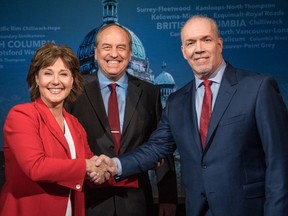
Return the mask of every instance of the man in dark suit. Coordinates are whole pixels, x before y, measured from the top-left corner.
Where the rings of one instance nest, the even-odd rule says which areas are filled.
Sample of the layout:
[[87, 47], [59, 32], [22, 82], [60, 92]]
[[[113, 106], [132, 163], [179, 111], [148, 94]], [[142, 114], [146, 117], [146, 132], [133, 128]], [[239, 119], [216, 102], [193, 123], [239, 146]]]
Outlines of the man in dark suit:
[[[83, 94], [69, 108], [70, 112], [77, 117], [86, 130], [88, 138], [88, 142], [95, 155], [105, 154], [111, 157], [131, 151], [147, 140], [152, 132], [156, 127], [159, 120], [162, 109], [159, 88], [154, 85], [139, 79], [130, 75], [125, 71], [131, 58], [132, 46], [132, 39], [130, 33], [124, 28], [114, 23], [102, 27], [98, 32], [95, 42], [95, 58], [99, 66], [99, 71], [95, 74], [86, 78], [88, 81], [85, 86]], [[86, 215], [125, 216], [149, 216], [154, 215], [152, 190], [147, 172], [116, 183], [113, 179], [101, 187], [94, 188], [87, 188], [85, 192], [86, 198]], [[176, 211], [177, 194], [176, 175], [174, 165], [173, 156], [166, 160], [167, 164], [163, 167], [170, 167], [158, 184], [159, 198], [159, 215], [169, 215], [174, 216]], [[114, 144], [112, 135], [115, 131], [109, 123], [108, 115], [110, 90], [109, 83], [116, 83], [116, 87], [118, 103], [120, 130], [121, 138], [119, 151], [115, 152]]]
[[[169, 97], [158, 127], [152, 134], [147, 143], [131, 153], [112, 160], [103, 155], [98, 159], [97, 166], [103, 162], [107, 163], [112, 167], [110, 171], [118, 174], [118, 178], [126, 177], [136, 173], [142, 172], [155, 165], [160, 158], [172, 153], [177, 147], [180, 155], [183, 182], [185, 187], [186, 201], [186, 215], [194, 216], [286, 216], [288, 211], [288, 117], [287, 110], [275, 81], [266, 76], [238, 69], [223, 60], [222, 53], [223, 42], [215, 21], [207, 17], [201, 16], [194, 16], [189, 19], [181, 30], [182, 52], [194, 72], [195, 79]], [[206, 80], [210, 80], [212, 96], [212, 111], [206, 139], [202, 144], [201, 121], [201, 113], [202, 101], [208, 88], [201, 85]]]

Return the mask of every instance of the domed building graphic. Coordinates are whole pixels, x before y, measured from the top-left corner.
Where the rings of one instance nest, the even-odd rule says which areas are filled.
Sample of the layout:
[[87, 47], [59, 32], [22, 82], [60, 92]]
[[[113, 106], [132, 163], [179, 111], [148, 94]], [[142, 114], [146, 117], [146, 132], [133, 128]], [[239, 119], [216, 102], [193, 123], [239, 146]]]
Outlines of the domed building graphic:
[[[172, 92], [176, 91], [176, 85], [174, 80], [171, 74], [166, 71], [166, 64], [164, 61], [162, 65], [162, 70], [158, 76], [154, 80], [154, 74], [151, 68], [147, 57], [145, 51], [144, 47], [141, 41], [133, 31], [122, 25], [123, 27], [127, 29], [130, 33], [132, 37], [132, 55], [131, 60], [127, 69], [128, 73], [143, 80], [147, 81], [160, 87], [161, 95], [161, 102], [163, 107], [167, 106], [166, 105], [166, 101], [168, 97]], [[102, 0], [103, 10], [102, 24], [99, 26], [91, 30], [84, 38], [78, 49], [77, 55], [80, 61], [80, 70], [83, 75], [92, 74], [98, 71], [98, 67], [97, 61], [94, 58], [94, 43], [95, 37], [97, 33], [101, 27], [110, 23], [116, 23], [120, 25], [118, 22], [118, 17], [117, 10], [118, 0]], [[178, 197], [184, 197], [184, 190], [182, 184], [180, 184], [181, 178], [179, 156], [178, 152], [176, 150], [175, 155], [175, 167], [177, 171], [178, 191]], [[154, 172], [150, 172], [150, 178], [152, 183], [153, 191], [154, 196], [157, 197], [157, 189], [155, 189], [157, 184], [156, 178]]]
[[[77, 54], [80, 61], [80, 69], [83, 74], [93, 74], [98, 70], [98, 66], [97, 62], [94, 58], [94, 43], [95, 37], [98, 31], [101, 27], [110, 23], [115, 23], [119, 24], [118, 21], [117, 9], [118, 1], [116, 0], [102, 0], [103, 10], [103, 19], [102, 17], [103, 22], [100, 26], [95, 28], [88, 33], [80, 45]], [[154, 76], [150, 68], [148, 58], [146, 58], [145, 50], [140, 39], [130, 30], [127, 27], [123, 26], [125, 28], [129, 31], [132, 37], [132, 57], [129, 66], [127, 70], [130, 74], [135, 76], [141, 79], [149, 82], [154, 84]]]
[[156, 77], [155, 82], [154, 84], [160, 87], [161, 91], [161, 98], [162, 106], [164, 107], [166, 106], [166, 102], [170, 94], [176, 91], [176, 85], [174, 80], [172, 76], [169, 72], [166, 71], [166, 64], [167, 63], [163, 62], [162, 67], [162, 72]]

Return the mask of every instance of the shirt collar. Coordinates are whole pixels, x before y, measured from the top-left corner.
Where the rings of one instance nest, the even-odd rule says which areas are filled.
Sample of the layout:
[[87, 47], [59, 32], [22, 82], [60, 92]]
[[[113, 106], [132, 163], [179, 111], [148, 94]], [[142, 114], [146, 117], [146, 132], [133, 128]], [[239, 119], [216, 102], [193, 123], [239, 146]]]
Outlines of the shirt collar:
[[[108, 85], [112, 83], [112, 81], [107, 78], [100, 69], [99, 69], [97, 74], [99, 82], [100, 87], [101, 91], [102, 89], [107, 87]], [[128, 85], [128, 77], [126, 73], [126, 71], [124, 74], [116, 83], [119, 87], [126, 88]]]
[[[213, 81], [214, 83], [218, 83], [220, 84], [226, 67], [226, 62], [223, 60], [219, 67], [213, 72], [209, 78], [209, 80]], [[199, 79], [198, 77], [194, 76], [195, 77], [195, 81], [196, 85], [195, 84], [196, 89], [199, 88], [203, 81], [204, 80]]]

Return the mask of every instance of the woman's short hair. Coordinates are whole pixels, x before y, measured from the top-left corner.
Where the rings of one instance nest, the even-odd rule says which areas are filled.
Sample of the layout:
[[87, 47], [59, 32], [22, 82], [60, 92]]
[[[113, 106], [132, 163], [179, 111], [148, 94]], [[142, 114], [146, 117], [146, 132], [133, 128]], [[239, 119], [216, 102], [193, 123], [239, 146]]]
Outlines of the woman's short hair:
[[33, 101], [41, 96], [35, 78], [39, 73], [40, 69], [42, 69], [51, 66], [56, 62], [60, 57], [64, 64], [71, 72], [73, 79], [73, 83], [71, 91], [67, 98], [64, 100], [68, 103], [75, 101], [78, 96], [82, 93], [83, 87], [83, 80], [82, 76], [80, 72], [80, 65], [79, 61], [77, 57], [70, 47], [62, 45], [58, 45], [54, 43], [46, 43], [41, 47], [37, 50], [31, 61], [30, 67], [27, 76], [26, 80], [28, 84], [30, 95], [30, 99]]

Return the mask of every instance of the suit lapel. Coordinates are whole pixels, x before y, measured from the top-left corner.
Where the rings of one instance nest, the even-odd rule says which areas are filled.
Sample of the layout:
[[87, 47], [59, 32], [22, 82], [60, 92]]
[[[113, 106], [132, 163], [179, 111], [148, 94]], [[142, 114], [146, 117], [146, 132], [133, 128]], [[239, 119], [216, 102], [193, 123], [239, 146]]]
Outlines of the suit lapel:
[[[192, 122], [192, 124], [190, 127], [192, 131], [192, 134], [198, 150], [201, 152], [202, 152], [202, 146], [201, 142], [200, 137], [198, 126], [198, 119], [196, 110], [196, 106], [195, 101], [196, 101], [195, 94], [196, 94], [195, 79], [192, 83], [192, 88], [187, 95], [188, 97], [186, 101], [190, 101], [191, 99], [191, 102], [189, 102], [190, 105], [186, 107], [189, 107], [189, 110], [192, 106], [192, 121], [188, 121], [188, 122]], [[190, 96], [192, 95], [192, 97]], [[192, 94], [191, 93], [192, 91]]]
[[122, 135], [124, 135], [132, 118], [135, 111], [137, 107], [137, 105], [140, 99], [142, 91], [143, 91], [141, 87], [139, 82], [128, 75], [128, 88], [127, 92], [126, 105], [124, 117], [124, 121], [122, 131]]
[[76, 152], [76, 158], [86, 157], [85, 156], [85, 151], [84, 153], [83, 143], [81, 142], [81, 138], [79, 132], [78, 132], [76, 127], [75, 129], [76, 123], [74, 122], [72, 122], [71, 118], [70, 118], [65, 110], [63, 112], [65, 119], [70, 131], [74, 144]]
[[109, 124], [107, 116], [105, 109], [104, 102], [103, 104], [102, 96], [99, 84], [98, 78], [96, 78], [96, 80], [87, 84], [86, 83], [85, 90], [86, 94], [95, 112], [100, 123], [103, 127], [111, 136], [111, 140], [112, 139], [112, 135], [111, 135], [110, 130]]
[[197, 152], [202, 153], [202, 149], [199, 132], [198, 127], [198, 121], [195, 102], [195, 80], [192, 80], [188, 85], [183, 88], [183, 94], [178, 94], [175, 99], [176, 109], [170, 108], [168, 103], [168, 109], [172, 110], [171, 113], [171, 122], [177, 122], [177, 124], [180, 124], [179, 127], [180, 128], [176, 127], [179, 131], [180, 136], [184, 139], [187, 146], [186, 148], [191, 149], [191, 152]]
[[237, 89], [238, 83], [235, 69], [229, 64], [227, 64], [221, 83], [216, 101], [214, 107], [210, 122], [208, 131], [206, 145], [207, 143], [207, 149], [210, 145], [211, 144], [210, 139], [212, 136], [217, 127], [219, 122], [228, 106], [229, 105], [231, 100]]
[[68, 157], [70, 158], [71, 156], [68, 144], [64, 135], [61, 129], [51, 112], [41, 99], [37, 99], [35, 102], [35, 107], [38, 111], [44, 123], [47, 127], [51, 133], [59, 142], [64, 148], [66, 152]]

